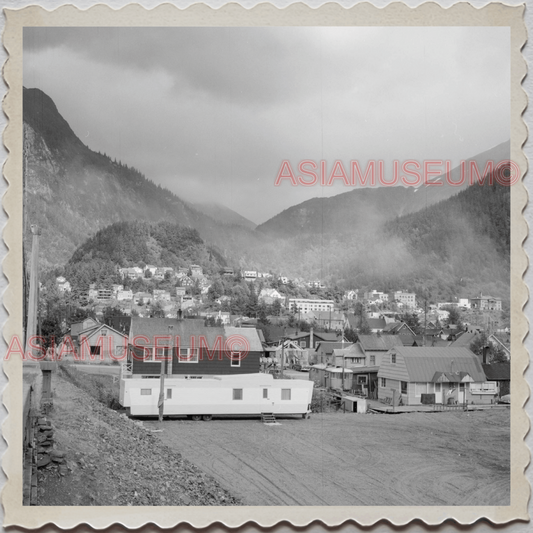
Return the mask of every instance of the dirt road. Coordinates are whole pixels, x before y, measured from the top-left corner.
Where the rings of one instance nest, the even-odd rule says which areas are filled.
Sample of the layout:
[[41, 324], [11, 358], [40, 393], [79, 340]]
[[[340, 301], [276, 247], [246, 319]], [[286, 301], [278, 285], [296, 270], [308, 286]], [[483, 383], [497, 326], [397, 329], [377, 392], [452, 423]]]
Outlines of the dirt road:
[[[258, 420], [214, 420], [210, 422], [171, 420], [164, 422], [158, 438], [211, 475], [247, 505], [510, 505], [510, 459], [509, 410], [489, 412], [419, 413], [395, 415], [365, 415], [334, 413], [312, 415], [310, 420], [284, 419], [279, 426], [265, 426]], [[144, 421], [148, 427], [156, 422]]]

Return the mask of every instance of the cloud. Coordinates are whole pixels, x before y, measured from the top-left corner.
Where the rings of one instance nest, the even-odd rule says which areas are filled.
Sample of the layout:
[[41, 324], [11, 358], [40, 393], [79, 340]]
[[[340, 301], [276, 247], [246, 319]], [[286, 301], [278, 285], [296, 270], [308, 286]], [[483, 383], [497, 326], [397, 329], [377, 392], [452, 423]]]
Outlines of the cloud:
[[24, 33], [24, 85], [42, 89], [54, 100], [61, 114], [86, 144], [141, 170], [147, 177], [192, 200], [221, 201], [258, 223], [286, 208], [311, 197], [341, 192], [340, 187], [323, 190], [272, 186], [284, 158], [296, 164], [303, 159], [350, 160], [465, 159], [510, 138], [509, 37], [507, 28], [279, 28], [25, 28]]

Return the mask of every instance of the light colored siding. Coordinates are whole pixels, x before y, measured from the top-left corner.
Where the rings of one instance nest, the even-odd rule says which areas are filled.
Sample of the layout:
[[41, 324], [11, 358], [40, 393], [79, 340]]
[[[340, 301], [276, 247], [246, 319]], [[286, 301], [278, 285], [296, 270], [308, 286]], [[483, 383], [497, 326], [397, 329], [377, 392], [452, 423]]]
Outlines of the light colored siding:
[[381, 380], [382, 379], [378, 378], [378, 399], [393, 398], [393, 390], [397, 390], [397, 397], [399, 400], [400, 394], [400, 381], [392, 379], [386, 378], [386, 386], [384, 387], [381, 386]]
[[413, 405], [420, 404], [420, 397], [416, 398], [416, 384], [414, 383], [408, 383], [408, 397], [407, 404], [409, 405]]
[[379, 369], [378, 377], [384, 377], [390, 379], [401, 381], [405, 381], [409, 382], [409, 376], [405, 364], [405, 362], [402, 356], [398, 354], [396, 356], [396, 363], [391, 363], [391, 353], [389, 352], [383, 356], [382, 362]]

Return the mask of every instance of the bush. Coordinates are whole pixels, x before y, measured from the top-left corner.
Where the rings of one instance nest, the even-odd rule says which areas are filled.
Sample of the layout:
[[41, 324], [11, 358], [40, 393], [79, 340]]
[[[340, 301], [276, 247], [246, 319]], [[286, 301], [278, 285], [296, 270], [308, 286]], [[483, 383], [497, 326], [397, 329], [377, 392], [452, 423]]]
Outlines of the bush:
[[113, 376], [105, 375], [95, 375], [84, 372], [77, 369], [71, 364], [63, 362], [59, 366], [60, 374], [68, 381], [77, 387], [85, 391], [98, 401], [111, 409], [117, 410], [122, 408], [119, 402], [119, 382], [114, 383]]

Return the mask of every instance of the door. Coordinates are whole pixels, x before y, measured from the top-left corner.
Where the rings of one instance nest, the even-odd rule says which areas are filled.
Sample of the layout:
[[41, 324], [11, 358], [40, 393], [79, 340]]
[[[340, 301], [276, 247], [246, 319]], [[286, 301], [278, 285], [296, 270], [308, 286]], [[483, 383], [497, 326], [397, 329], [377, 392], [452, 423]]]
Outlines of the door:
[[274, 411], [274, 402], [272, 396], [272, 388], [264, 386], [262, 389], [262, 412], [270, 413]]
[[443, 403], [442, 398], [442, 388], [441, 383], [435, 383], [435, 403], [437, 404], [441, 404]]
[[458, 394], [458, 404], [463, 404], [465, 401], [465, 383], [459, 383]]

